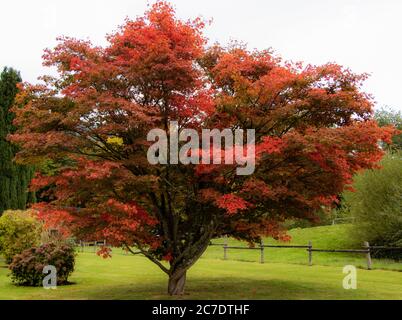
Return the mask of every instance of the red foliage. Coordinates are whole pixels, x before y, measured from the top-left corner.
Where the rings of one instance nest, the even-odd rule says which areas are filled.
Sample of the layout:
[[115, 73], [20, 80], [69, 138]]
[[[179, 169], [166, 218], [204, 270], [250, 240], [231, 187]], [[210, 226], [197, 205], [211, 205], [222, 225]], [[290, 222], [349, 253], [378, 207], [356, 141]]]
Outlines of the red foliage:
[[[360, 170], [375, 167], [383, 153], [378, 144], [380, 140], [388, 141], [394, 132], [393, 128], [380, 128], [371, 120], [372, 101], [370, 96], [361, 91], [361, 84], [366, 77], [334, 64], [315, 66], [284, 62], [269, 51], [250, 51], [240, 46], [225, 48], [219, 46], [207, 47], [201, 19], [182, 21], [176, 18], [173, 10], [167, 3], [157, 2], [143, 17], [126, 21], [117, 32], [108, 36], [109, 46], [96, 48], [90, 42], [62, 37], [55, 49], [44, 52], [44, 64], [58, 68], [58, 77], [44, 77], [45, 85], [25, 84], [17, 100], [15, 124], [19, 130], [9, 138], [22, 147], [16, 158], [26, 162], [51, 161], [57, 169], [51, 176], [39, 175], [32, 181], [32, 188], [46, 192], [50, 201], [36, 206], [47, 225], [54, 225], [83, 239], [106, 239], [112, 245], [137, 247], [153, 261], [168, 260], [174, 271], [178, 268], [186, 269], [200, 256], [212, 238], [227, 235], [257, 243], [261, 235], [268, 235], [287, 240], [280, 223], [290, 217], [314, 219], [316, 210], [323, 205], [329, 207], [336, 202], [336, 197], [351, 181], [353, 174]], [[204, 128], [256, 129], [256, 169], [252, 176], [236, 176], [235, 165], [150, 165], [146, 156], [149, 142], [145, 139], [150, 129], [161, 128], [167, 131], [170, 120], [178, 121], [180, 128], [194, 128], [199, 132]], [[109, 138], [118, 138], [122, 143], [110, 143]], [[100, 254], [108, 256], [104, 248]]]
[[235, 214], [240, 211], [245, 210], [251, 205], [244, 200], [244, 199], [233, 194], [228, 194], [220, 197], [216, 200], [216, 203], [219, 208], [226, 210], [226, 212], [230, 215], [231, 215]]

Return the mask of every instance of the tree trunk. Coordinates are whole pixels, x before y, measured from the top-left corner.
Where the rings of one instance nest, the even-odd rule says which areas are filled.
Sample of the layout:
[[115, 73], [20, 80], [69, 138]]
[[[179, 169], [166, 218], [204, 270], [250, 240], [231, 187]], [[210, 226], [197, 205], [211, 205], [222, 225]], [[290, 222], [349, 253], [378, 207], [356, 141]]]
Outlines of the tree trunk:
[[184, 271], [180, 271], [176, 272], [169, 276], [168, 287], [168, 294], [173, 296], [174, 295], [182, 295], [184, 294], [184, 290], [186, 279], [186, 270]]

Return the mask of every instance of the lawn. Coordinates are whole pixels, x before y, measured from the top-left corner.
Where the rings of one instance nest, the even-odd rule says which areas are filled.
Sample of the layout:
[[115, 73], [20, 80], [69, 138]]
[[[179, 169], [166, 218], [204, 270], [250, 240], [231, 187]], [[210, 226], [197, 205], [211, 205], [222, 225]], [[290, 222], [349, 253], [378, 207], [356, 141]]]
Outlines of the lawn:
[[[299, 228], [288, 231], [292, 238], [291, 242], [287, 243], [282, 243], [269, 238], [263, 240], [265, 244], [284, 244], [307, 245], [310, 239], [314, 248], [321, 249], [361, 249], [357, 243], [353, 245], [353, 241], [350, 237], [351, 232], [351, 225], [342, 224], [340, 225], [315, 227], [302, 229]], [[367, 264], [365, 254], [335, 253], [331, 253], [313, 252], [313, 264], [327, 266], [343, 266], [349, 264], [354, 265], [359, 268], [367, 268]], [[265, 248], [264, 256], [266, 262], [275, 262], [308, 265], [308, 255], [306, 249], [287, 249]], [[260, 258], [260, 250], [244, 250], [228, 249], [227, 255], [229, 260], [258, 262]], [[398, 262], [386, 259], [372, 259], [373, 263], [373, 269], [380, 269], [402, 271], [402, 261]], [[223, 259], [223, 249], [219, 246], [211, 246], [203, 257], [207, 259]], [[229, 246], [247, 246], [247, 244], [231, 239], [227, 242]], [[217, 239], [212, 243], [223, 243], [224, 239]]]
[[[302, 265], [281, 263], [272, 263], [262, 264], [249, 262], [216, 260], [203, 258], [190, 271], [188, 276], [187, 293], [182, 299], [402, 299], [402, 273], [393, 271], [377, 270], [370, 271], [359, 269], [357, 275], [357, 290], [345, 290], [342, 286], [343, 273], [341, 267], [329, 266], [314, 266], [310, 267]], [[166, 290], [166, 277], [159, 269], [143, 257], [116, 254], [110, 259], [105, 260], [92, 253], [87, 252], [78, 254], [76, 270], [70, 280], [75, 284], [59, 287], [55, 290], [46, 290], [42, 288], [15, 287], [7, 276], [8, 270], [4, 267], [0, 269], [0, 299], [171, 299], [165, 294]]]
[[[342, 267], [347, 264], [365, 267], [365, 257], [360, 255], [314, 253], [314, 263], [312, 267], [307, 266], [307, 252], [302, 249], [267, 249], [265, 256], [265, 264], [259, 264], [259, 250], [229, 250], [227, 261], [222, 260], [223, 252], [222, 247], [211, 247], [189, 272], [187, 284], [187, 294], [179, 299], [391, 299], [402, 299], [402, 272], [381, 269], [390, 269], [401, 270], [401, 264], [384, 260], [374, 260], [374, 266], [378, 270], [357, 269], [357, 290], [345, 290], [342, 286], [343, 274]], [[13, 286], [8, 275], [9, 271], [4, 265], [0, 263], [0, 299], [172, 299], [165, 294], [166, 290], [167, 278], [156, 266], [143, 257], [123, 254], [121, 250], [114, 250], [112, 259], [101, 259], [90, 250], [78, 254], [75, 271], [70, 279], [74, 283], [51, 290]], [[345, 225], [303, 229], [295, 229], [290, 232], [293, 238], [291, 244], [305, 244], [311, 239], [316, 248], [344, 248], [348, 246], [347, 236], [349, 227]], [[266, 239], [265, 243], [275, 243], [273, 239]], [[240, 244], [231, 239], [229, 244]], [[219, 239], [214, 242], [221, 243]]]

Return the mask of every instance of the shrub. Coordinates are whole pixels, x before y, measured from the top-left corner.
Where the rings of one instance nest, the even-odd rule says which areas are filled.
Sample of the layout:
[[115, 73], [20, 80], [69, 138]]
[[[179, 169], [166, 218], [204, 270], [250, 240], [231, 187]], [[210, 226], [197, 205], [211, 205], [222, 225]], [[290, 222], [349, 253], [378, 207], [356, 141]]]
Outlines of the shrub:
[[21, 285], [32, 286], [42, 286], [42, 279], [46, 276], [43, 272], [43, 268], [48, 265], [53, 265], [57, 271], [57, 284], [62, 285], [67, 283], [68, 278], [74, 270], [75, 258], [75, 252], [74, 247], [67, 245], [58, 245], [54, 243], [48, 243], [37, 247], [28, 249], [15, 256], [9, 267], [11, 271], [11, 276], [13, 283]]
[[10, 210], [5, 212], [0, 218], [0, 252], [4, 257], [8, 265], [12, 260], [13, 256], [20, 253], [26, 249], [30, 248], [39, 244], [40, 243], [41, 229], [41, 223], [36, 219], [33, 210], [27, 210], [24, 211], [20, 210], [12, 211]]
[[[355, 239], [360, 241], [368, 241], [370, 245], [402, 247], [402, 152], [388, 154], [381, 163], [382, 168], [377, 170], [369, 170], [360, 174], [355, 177], [353, 187], [356, 192], [345, 192], [344, 196], [346, 206], [355, 220], [352, 230]], [[376, 256], [385, 256], [398, 258], [402, 258], [402, 251], [377, 251]]]

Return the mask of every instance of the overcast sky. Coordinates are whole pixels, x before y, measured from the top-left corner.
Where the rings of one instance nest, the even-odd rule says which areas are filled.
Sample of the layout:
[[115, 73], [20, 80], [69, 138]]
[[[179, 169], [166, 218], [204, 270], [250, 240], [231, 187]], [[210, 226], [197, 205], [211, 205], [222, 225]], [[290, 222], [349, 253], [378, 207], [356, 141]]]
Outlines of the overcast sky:
[[[249, 47], [261, 49], [271, 47], [286, 60], [303, 61], [307, 63], [320, 64], [327, 62], [336, 62], [350, 68], [356, 72], [367, 72], [372, 75], [365, 85], [365, 90], [373, 95], [379, 107], [387, 105], [402, 110], [401, 84], [402, 70], [402, 43], [401, 39], [402, 25], [402, 1], [397, 0], [225, 0], [172, 0], [179, 16], [186, 19], [201, 15], [206, 18], [213, 18], [213, 24], [207, 28], [206, 32], [211, 42], [227, 43], [232, 39], [239, 40], [248, 43]], [[40, 64], [43, 48], [53, 47], [57, 36], [64, 35], [92, 40], [96, 44], [105, 44], [105, 35], [123, 23], [125, 17], [135, 18], [146, 10], [148, 1], [144, 0], [21, 0], [19, 1], [0, 1], [0, 66], [11, 66], [21, 71], [24, 80], [35, 82], [37, 77], [50, 72]]]

